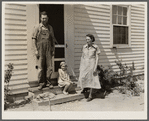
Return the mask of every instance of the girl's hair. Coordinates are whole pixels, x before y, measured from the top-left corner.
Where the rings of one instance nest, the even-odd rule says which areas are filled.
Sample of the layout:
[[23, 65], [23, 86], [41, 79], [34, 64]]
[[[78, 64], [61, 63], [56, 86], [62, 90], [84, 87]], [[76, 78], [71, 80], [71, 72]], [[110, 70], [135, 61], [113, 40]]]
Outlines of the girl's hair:
[[91, 34], [87, 34], [86, 36], [90, 37], [93, 43], [95, 41], [95, 37]]
[[64, 64], [67, 66], [65, 61], [63, 61], [60, 63], [60, 67]]

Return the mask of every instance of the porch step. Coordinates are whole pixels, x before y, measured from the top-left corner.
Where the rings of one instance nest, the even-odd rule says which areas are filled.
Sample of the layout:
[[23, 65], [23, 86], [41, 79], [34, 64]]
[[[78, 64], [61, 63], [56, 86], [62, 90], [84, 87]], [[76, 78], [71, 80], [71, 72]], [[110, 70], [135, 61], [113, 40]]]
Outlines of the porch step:
[[50, 99], [50, 105], [53, 105], [63, 103], [72, 101], [77, 100], [83, 99], [84, 97], [84, 95], [82, 94], [68, 94], [70, 95], [58, 94], [60, 95], [56, 95], [55, 98]]
[[[59, 86], [54, 86], [54, 88], [53, 89], [49, 89], [49, 87], [46, 87], [41, 90], [38, 90], [38, 87], [28, 88], [28, 91], [34, 93], [35, 98], [38, 94], [46, 93], [45, 92], [55, 93], [53, 94], [58, 95], [64, 93], [62, 92], [62, 88], [58, 87]], [[81, 89], [77, 87], [77, 84], [75, 84], [74, 87], [75, 88], [74, 91], [77, 91]]]
[[38, 101], [35, 99], [32, 100], [32, 102], [34, 110], [40, 110], [40, 106], [49, 106], [49, 107], [50, 111], [51, 109], [51, 107], [50, 106], [53, 105], [64, 103], [77, 100], [80, 100], [84, 98], [84, 95], [82, 94], [68, 94], [70, 95], [58, 94], [60, 95], [56, 95], [54, 98], [50, 99], [50, 102], [48, 98], [42, 101]]

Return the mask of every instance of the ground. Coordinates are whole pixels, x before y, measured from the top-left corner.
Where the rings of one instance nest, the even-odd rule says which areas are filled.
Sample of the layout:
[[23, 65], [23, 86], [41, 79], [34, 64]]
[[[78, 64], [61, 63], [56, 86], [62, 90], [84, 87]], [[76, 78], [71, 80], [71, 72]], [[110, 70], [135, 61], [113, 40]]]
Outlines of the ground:
[[[143, 111], [144, 109], [144, 93], [140, 93], [142, 94], [139, 96], [127, 96], [129, 95], [119, 93], [117, 90], [114, 90], [113, 92], [108, 95], [103, 99], [99, 98], [96, 98], [89, 102], [86, 102], [86, 99], [79, 100], [71, 102], [63, 103], [64, 104], [59, 104], [51, 106], [51, 110], [54, 111]], [[35, 109], [32, 104], [33, 103], [29, 103], [29, 104], [24, 105], [17, 108], [11, 109], [7, 109], [7, 111], [34, 111]], [[50, 111], [50, 108], [47, 106], [41, 106], [37, 109], [40, 111]]]

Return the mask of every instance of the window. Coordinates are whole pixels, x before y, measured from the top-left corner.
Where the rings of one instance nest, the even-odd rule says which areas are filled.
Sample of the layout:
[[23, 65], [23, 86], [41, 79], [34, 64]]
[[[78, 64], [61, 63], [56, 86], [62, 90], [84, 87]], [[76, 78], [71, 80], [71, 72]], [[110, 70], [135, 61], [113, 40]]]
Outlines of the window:
[[130, 20], [129, 13], [129, 6], [112, 5], [112, 13], [111, 11], [112, 17], [111, 15], [112, 19], [111, 23], [112, 25], [112, 37], [111, 39], [113, 40], [112, 43], [113, 46], [128, 46], [130, 44], [129, 40], [130, 42], [129, 35], [130, 27], [129, 18]]

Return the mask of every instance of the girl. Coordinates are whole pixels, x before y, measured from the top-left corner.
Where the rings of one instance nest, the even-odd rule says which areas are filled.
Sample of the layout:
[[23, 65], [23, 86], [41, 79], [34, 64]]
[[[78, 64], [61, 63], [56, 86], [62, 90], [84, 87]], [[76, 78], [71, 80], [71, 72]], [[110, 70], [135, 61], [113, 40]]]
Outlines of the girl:
[[67, 66], [65, 62], [62, 62], [60, 63], [61, 69], [58, 70], [59, 75], [58, 82], [58, 86], [60, 87], [64, 87], [63, 92], [63, 93], [67, 95], [69, 93], [67, 91], [69, 87], [72, 82], [71, 81], [68, 73], [67, 72]]

